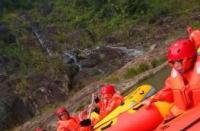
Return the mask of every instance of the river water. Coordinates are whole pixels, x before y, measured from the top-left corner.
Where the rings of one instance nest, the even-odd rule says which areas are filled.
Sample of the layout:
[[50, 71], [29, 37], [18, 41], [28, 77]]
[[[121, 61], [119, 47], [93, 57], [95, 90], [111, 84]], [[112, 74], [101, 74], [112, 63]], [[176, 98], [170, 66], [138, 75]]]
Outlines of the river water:
[[122, 94], [126, 96], [130, 92], [134, 90], [138, 87], [144, 84], [149, 84], [156, 88], [157, 92], [158, 91], [164, 87], [164, 84], [166, 79], [170, 74], [170, 70], [172, 69], [168, 66], [164, 68], [156, 73], [156, 74], [149, 76], [145, 79], [140, 82], [131, 88], [127, 90], [123, 93]]
[[145, 79], [138, 84], [137, 86], [145, 84], [149, 84], [156, 88], [158, 90], [159, 90], [164, 87], [164, 84], [166, 79], [170, 74], [170, 70], [171, 70], [169, 66], [168, 66], [164, 68], [155, 74], [151, 76], [146, 79]]

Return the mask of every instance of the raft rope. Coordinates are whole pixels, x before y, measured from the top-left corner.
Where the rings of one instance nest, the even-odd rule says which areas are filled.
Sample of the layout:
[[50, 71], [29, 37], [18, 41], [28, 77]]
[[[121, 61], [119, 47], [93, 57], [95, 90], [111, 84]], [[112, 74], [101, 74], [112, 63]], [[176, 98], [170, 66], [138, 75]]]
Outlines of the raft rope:
[[186, 131], [187, 130], [199, 122], [200, 122], [200, 117], [198, 118], [185, 127], [179, 131]]

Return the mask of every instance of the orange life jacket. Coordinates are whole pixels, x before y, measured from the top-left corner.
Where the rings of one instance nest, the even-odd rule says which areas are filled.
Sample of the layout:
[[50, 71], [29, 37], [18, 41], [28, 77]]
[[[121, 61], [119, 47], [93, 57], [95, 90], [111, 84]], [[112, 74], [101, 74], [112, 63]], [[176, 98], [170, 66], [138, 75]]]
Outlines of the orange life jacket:
[[88, 126], [84, 127], [80, 126], [80, 121], [78, 117], [70, 117], [70, 119], [65, 121], [61, 120], [58, 121], [57, 126], [57, 131], [91, 131], [91, 126]]
[[79, 123], [79, 119], [76, 117], [70, 117], [70, 119], [63, 121], [64, 120], [59, 120], [57, 124], [57, 131], [79, 131], [80, 126]]
[[91, 131], [91, 126], [86, 126], [88, 127], [80, 127], [80, 130], [78, 131]]
[[185, 83], [182, 76], [174, 69], [172, 71], [171, 75], [166, 81], [167, 86], [171, 87], [173, 95], [173, 100], [175, 105], [179, 108], [183, 110], [185, 110], [191, 107], [198, 105], [200, 102], [200, 57], [199, 55], [193, 69], [186, 74], [189, 74], [185, 76], [186, 81], [187, 79], [187, 84], [185, 84]]
[[106, 101], [107, 102], [100, 101], [98, 105], [99, 105], [100, 111], [100, 119], [102, 119], [104, 117], [114, 109], [121, 104], [124, 100], [122, 96], [116, 93], [115, 93], [110, 100]]

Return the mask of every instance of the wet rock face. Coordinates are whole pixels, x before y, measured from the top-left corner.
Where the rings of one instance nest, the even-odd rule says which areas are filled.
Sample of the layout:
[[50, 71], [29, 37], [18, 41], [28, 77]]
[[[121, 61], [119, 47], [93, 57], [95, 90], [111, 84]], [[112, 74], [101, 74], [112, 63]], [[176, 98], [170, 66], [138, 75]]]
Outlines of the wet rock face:
[[116, 58], [122, 57], [123, 54], [122, 54], [120, 50], [116, 49], [114, 49], [107, 47], [99, 47], [96, 49], [91, 51], [93, 52], [91, 53], [87, 56], [86, 57], [86, 58], [80, 61], [79, 63], [83, 69], [85, 67], [88, 68], [92, 68], [98, 65], [100, 65]]
[[47, 104], [51, 104], [55, 103], [59, 101], [62, 101], [67, 99], [68, 91], [68, 81], [67, 79], [63, 79], [55, 80], [43, 75], [40, 75], [29, 77], [27, 81], [29, 82], [29, 86], [24, 95], [20, 94], [16, 89], [16, 85], [21, 81], [19, 80], [14, 80], [12, 81], [8, 79], [8, 77], [1, 75], [0, 78], [0, 130], [2, 130], [14, 126], [17, 124], [21, 124], [26, 121], [33, 117], [35, 115], [40, 113], [40, 109]]
[[17, 124], [15, 123], [23, 122], [29, 118], [30, 118], [31, 115], [26, 108], [25, 104], [22, 101], [16, 93], [15, 90], [15, 83], [12, 81], [8, 81], [6, 76], [1, 75], [0, 78], [0, 98], [0, 130], [11, 126], [10, 123]]
[[96, 80], [98, 76], [99, 77], [103, 75], [106, 75], [117, 69], [124, 64], [133, 57], [138, 56], [143, 54], [143, 52], [135, 49], [128, 49], [125, 47], [115, 47], [104, 46], [100, 47], [96, 47], [95, 49], [87, 49], [74, 51], [67, 51], [63, 53], [63, 63], [64, 61], [66, 67], [66, 71], [70, 78], [71, 82], [71, 87], [75, 89], [77, 89], [81, 87], [83, 87], [91, 82]]
[[63, 62], [66, 64], [70, 64], [79, 62], [78, 61], [78, 55], [77, 57], [78, 54], [77, 53], [73, 51], [68, 51], [70, 52], [65, 52], [62, 57], [63, 57]]
[[[64, 81], [58, 80], [54, 80], [46, 76], [42, 75], [36, 75], [38, 76], [33, 76], [29, 78], [28, 77], [29, 85], [28, 90], [28, 94], [30, 94], [30, 96], [28, 98], [32, 101], [34, 101], [37, 106], [40, 107], [44, 106], [46, 104], [54, 103], [58, 101], [61, 101], [66, 100], [68, 93], [68, 83]], [[63, 84], [66, 83], [66, 85]]]
[[114, 70], [118, 67], [118, 68], [122, 65], [119, 63], [123, 63], [123, 59], [122, 59], [124, 54], [118, 49], [107, 47], [97, 47], [97, 48], [91, 51], [91, 53], [86, 56], [82, 57], [85, 59], [78, 59], [77, 66], [78, 64], [81, 68], [72, 79], [72, 87], [76, 89], [82, 87], [83, 87], [91, 82], [96, 80], [96, 77], [103, 75], [108, 74]]
[[79, 72], [78, 72], [76, 76], [73, 77], [72, 81], [71, 85], [72, 83], [72, 88], [76, 90], [80, 88], [81, 87], [85, 87], [83, 86], [87, 85], [92, 82], [95, 81], [95, 76], [97, 76], [101, 74], [101, 72], [96, 68], [85, 68], [83, 69]]

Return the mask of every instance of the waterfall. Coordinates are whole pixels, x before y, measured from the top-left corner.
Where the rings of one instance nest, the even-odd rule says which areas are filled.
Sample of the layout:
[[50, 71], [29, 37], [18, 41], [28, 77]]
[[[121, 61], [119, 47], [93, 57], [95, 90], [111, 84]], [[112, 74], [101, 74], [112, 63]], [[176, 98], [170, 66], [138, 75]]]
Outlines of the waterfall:
[[38, 40], [38, 41], [41, 46], [43, 50], [47, 52], [49, 56], [52, 56], [52, 52], [50, 50], [48, 46], [48, 42], [45, 38], [45, 37], [41, 32], [39, 28], [39, 27], [40, 26], [35, 24], [31, 26], [32, 28], [32, 30], [34, 34]]
[[66, 52], [65, 52], [63, 56], [64, 61], [63, 59], [64, 63], [70, 64], [75, 63], [73, 64], [77, 65], [79, 71], [83, 70], [82, 69], [82, 67], [78, 62], [77, 58], [73, 53], [69, 52], [70, 53]]

